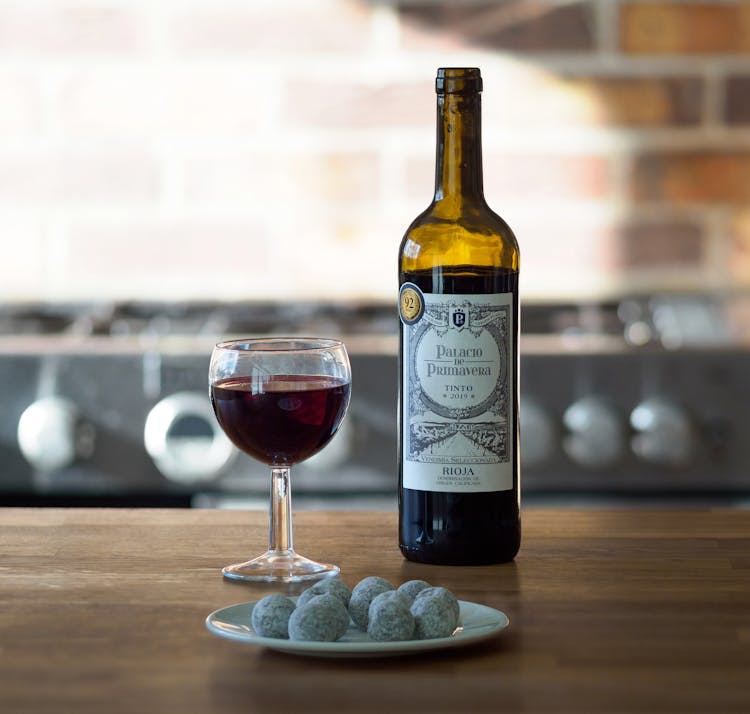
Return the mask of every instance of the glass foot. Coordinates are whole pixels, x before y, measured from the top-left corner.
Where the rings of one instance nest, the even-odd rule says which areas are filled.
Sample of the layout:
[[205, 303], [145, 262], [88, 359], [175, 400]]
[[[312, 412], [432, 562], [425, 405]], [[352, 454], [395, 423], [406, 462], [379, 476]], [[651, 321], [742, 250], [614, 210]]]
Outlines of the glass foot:
[[325, 564], [316, 562], [299, 555], [293, 551], [269, 551], [264, 554], [244, 563], [229, 565], [222, 569], [222, 574], [228, 579], [244, 581], [265, 582], [296, 582], [320, 579], [337, 575], [341, 571], [338, 566], [331, 564]]

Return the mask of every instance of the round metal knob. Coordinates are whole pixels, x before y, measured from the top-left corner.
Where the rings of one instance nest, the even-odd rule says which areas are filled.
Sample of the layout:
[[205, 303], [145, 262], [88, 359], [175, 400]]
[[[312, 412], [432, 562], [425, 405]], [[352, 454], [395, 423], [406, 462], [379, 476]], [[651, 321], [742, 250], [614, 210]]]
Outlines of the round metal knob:
[[154, 406], [148, 415], [144, 429], [144, 445], [159, 471], [166, 477], [175, 481], [190, 483], [216, 477], [236, 455], [236, 449], [221, 430], [214, 416], [208, 397], [200, 393], [190, 392], [179, 392], [166, 397]]
[[693, 451], [695, 434], [691, 421], [687, 413], [679, 406], [665, 399], [656, 397], [643, 400], [630, 414], [630, 424], [637, 433], [631, 438], [631, 447], [638, 457], [648, 462], [658, 465], [678, 467], [688, 463]]
[[623, 420], [618, 412], [610, 403], [599, 397], [584, 397], [568, 407], [563, 416], [563, 423], [568, 433], [563, 442], [563, 447], [570, 458], [582, 466], [589, 468], [599, 468], [613, 465], [622, 458], [625, 448], [625, 432]]
[[555, 446], [557, 438], [556, 430], [551, 415], [536, 400], [522, 397], [520, 409], [521, 454], [523, 466], [533, 467], [540, 466], [551, 459], [555, 451]]
[[54, 471], [68, 466], [74, 462], [78, 454], [79, 412], [74, 403], [62, 397], [56, 396], [43, 398], [34, 402], [25, 409], [19, 420], [17, 431], [18, 444], [23, 455], [32, 466], [41, 471]]

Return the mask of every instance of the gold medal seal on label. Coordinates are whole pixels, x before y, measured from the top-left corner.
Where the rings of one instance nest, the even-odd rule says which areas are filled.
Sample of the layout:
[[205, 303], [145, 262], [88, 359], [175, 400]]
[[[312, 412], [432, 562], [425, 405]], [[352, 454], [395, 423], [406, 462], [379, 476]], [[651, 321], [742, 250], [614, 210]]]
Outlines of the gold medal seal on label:
[[421, 292], [418, 287], [407, 283], [403, 285], [400, 291], [400, 311], [401, 319], [407, 324], [412, 324], [420, 318], [424, 311], [424, 303]]

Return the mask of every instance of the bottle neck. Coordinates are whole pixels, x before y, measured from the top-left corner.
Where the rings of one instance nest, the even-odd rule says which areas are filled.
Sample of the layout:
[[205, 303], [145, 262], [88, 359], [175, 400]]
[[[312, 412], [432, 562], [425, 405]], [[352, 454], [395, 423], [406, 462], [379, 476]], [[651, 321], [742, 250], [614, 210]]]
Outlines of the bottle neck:
[[437, 103], [437, 139], [436, 180], [434, 202], [442, 204], [444, 208], [459, 210], [465, 205], [475, 205], [483, 203], [483, 187], [481, 141], [481, 96], [479, 92], [438, 94]]

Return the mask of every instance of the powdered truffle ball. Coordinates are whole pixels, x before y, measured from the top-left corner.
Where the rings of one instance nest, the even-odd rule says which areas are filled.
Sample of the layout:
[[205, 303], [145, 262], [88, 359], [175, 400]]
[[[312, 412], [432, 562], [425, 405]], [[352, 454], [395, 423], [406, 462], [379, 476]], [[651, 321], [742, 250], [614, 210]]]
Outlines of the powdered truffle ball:
[[298, 607], [306, 603], [313, 597], [324, 594], [331, 594], [340, 598], [345, 608], [348, 607], [351, 595], [349, 587], [341, 580], [337, 578], [327, 578], [316, 583], [309, 588], [303, 591], [298, 598], [297, 603]]
[[290, 639], [300, 641], [309, 641], [332, 642], [340, 638], [347, 630], [349, 623], [349, 615], [340, 598], [329, 593], [325, 593], [312, 598], [306, 603], [296, 608], [292, 613], [289, 619], [288, 633]]
[[411, 603], [407, 596], [397, 590], [389, 590], [381, 593], [374, 597], [371, 602], [368, 609], [368, 614], [371, 618], [374, 609], [384, 604], [384, 603], [393, 601], [409, 609]]
[[258, 635], [271, 638], [288, 639], [288, 624], [290, 616], [295, 609], [295, 603], [288, 597], [278, 594], [272, 594], [264, 597], [254, 605], [251, 616], [251, 624]]
[[416, 595], [415, 600], [428, 597], [432, 599], [433, 598], [450, 607], [455, 614], [457, 623], [460, 612], [460, 607], [457, 599], [451, 591], [442, 587], [430, 587], [422, 590]]
[[414, 601], [419, 592], [427, 588], [431, 587], [429, 583], [423, 580], [410, 580], [403, 583], [398, 587], [398, 591], [408, 597], [410, 604]]
[[380, 594], [387, 591], [394, 590], [394, 586], [389, 582], [383, 578], [376, 576], [369, 576], [360, 581], [353, 589], [349, 604], [349, 613], [355, 624], [363, 630], [367, 630], [368, 624], [368, 612], [370, 604], [375, 597]]
[[406, 595], [395, 590], [381, 593], [374, 598], [369, 607], [368, 614], [369, 618], [367, 630], [368, 635], [375, 641], [398, 641], [411, 640], [414, 634], [415, 626], [415, 620], [409, 609], [409, 601]]
[[[427, 639], [449, 637], [455, 629], [458, 623], [457, 601], [455, 607], [451, 600], [452, 594], [443, 588], [430, 588], [422, 591], [416, 598], [410, 609], [415, 621], [415, 635], [417, 639]], [[444, 591], [448, 593], [449, 597], [439, 591]]]

